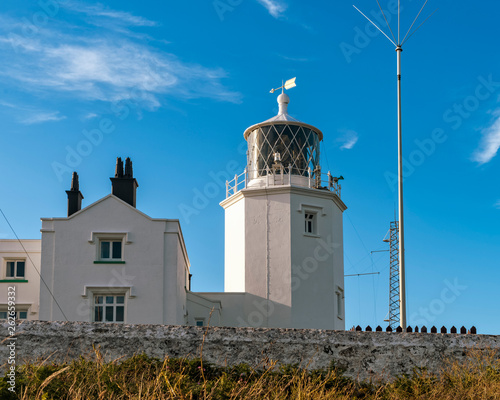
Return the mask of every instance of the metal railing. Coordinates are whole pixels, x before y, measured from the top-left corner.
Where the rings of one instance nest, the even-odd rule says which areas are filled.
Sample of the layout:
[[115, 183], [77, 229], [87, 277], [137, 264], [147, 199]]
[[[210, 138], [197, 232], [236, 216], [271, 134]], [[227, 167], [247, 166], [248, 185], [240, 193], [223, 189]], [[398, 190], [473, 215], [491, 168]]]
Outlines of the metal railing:
[[[250, 181], [258, 179], [264, 182], [263, 187], [286, 186], [292, 186], [312, 188], [322, 190], [328, 190], [334, 192], [340, 199], [341, 193], [341, 186], [338, 181], [340, 179], [331, 175], [330, 171], [327, 173], [322, 173], [320, 167], [313, 170], [310, 168], [300, 171], [290, 165], [287, 168], [279, 164], [269, 168], [258, 170], [253, 169], [248, 171], [246, 169], [239, 175], [236, 174], [231, 181], [226, 181], [226, 198], [227, 198], [248, 187]], [[255, 176], [258, 178], [253, 178]]]

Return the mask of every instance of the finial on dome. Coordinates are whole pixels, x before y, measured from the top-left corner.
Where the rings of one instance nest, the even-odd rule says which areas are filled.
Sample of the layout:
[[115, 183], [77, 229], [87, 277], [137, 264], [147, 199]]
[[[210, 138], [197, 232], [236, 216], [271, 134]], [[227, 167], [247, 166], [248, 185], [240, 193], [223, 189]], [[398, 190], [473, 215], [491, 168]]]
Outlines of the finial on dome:
[[287, 108], [290, 101], [290, 99], [288, 95], [284, 93], [282, 93], [278, 96], [277, 101], [279, 105], [279, 115], [283, 114], [287, 114]]
[[295, 77], [293, 78], [288, 80], [280, 87], [275, 89], [271, 89], [270, 93], [274, 93], [277, 90], [282, 89], [282, 93], [278, 96], [277, 100], [279, 105], [279, 114], [277, 115], [287, 114], [287, 107], [290, 101], [289, 96], [285, 94], [284, 90], [287, 89], [287, 90], [292, 88], [296, 86], [295, 82], [296, 78]]

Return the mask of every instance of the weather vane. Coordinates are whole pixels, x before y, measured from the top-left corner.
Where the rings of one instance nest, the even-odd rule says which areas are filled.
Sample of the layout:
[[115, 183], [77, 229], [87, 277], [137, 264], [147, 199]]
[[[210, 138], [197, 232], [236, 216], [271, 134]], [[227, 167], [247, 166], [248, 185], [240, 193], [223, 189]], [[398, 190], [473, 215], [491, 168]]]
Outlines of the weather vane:
[[290, 89], [296, 86], [295, 79], [296, 81], [296, 77], [293, 78], [288, 80], [283, 84], [283, 81], [281, 86], [275, 89], [272, 89], [271, 88], [270, 93], [274, 93], [276, 91], [280, 89], [282, 89], [282, 94], [285, 88], [286, 90]]

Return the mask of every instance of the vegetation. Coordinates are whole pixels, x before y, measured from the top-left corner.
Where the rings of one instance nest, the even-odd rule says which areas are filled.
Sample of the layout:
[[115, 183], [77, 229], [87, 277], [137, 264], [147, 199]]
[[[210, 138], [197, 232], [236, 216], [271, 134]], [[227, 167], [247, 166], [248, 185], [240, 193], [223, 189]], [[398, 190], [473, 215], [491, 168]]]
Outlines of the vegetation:
[[279, 366], [274, 362], [266, 362], [257, 369], [244, 364], [232, 367], [216, 367], [200, 359], [176, 359], [168, 358], [162, 361], [142, 355], [128, 359], [105, 363], [98, 349], [91, 358], [84, 358], [65, 364], [48, 364], [43, 362], [19, 366], [16, 371], [16, 393], [9, 392], [7, 376], [0, 379], [0, 399], [42, 400], [139, 399], [143, 400], [164, 399], [299, 399], [303, 400], [344, 399], [500, 399], [500, 361], [495, 351], [471, 351], [466, 364], [447, 363], [440, 375], [433, 375], [424, 370], [416, 370], [413, 375], [400, 377], [392, 382], [374, 383], [358, 383], [343, 376], [342, 371], [332, 366], [325, 370], [308, 371], [293, 365]]

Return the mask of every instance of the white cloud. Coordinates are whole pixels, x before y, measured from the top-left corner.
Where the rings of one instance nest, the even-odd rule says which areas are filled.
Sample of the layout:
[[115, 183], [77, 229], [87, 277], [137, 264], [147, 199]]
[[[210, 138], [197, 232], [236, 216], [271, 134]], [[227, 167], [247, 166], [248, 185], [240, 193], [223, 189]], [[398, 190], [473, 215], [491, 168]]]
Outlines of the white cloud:
[[[198, 64], [188, 63], [180, 60], [174, 55], [158, 50], [150, 45], [151, 41], [138, 40], [132, 35], [125, 37], [106, 24], [94, 30], [91, 37], [85, 28], [82, 33], [76, 29], [68, 30], [66, 25], [60, 26], [53, 24], [49, 29], [41, 30], [36, 37], [25, 37], [0, 29], [0, 60], [8, 58], [9, 62], [4, 62], [0, 73], [0, 77], [7, 84], [15, 84], [24, 90], [45, 95], [49, 92], [76, 97], [90, 101], [97, 100], [109, 102], [132, 99], [141, 106], [156, 110], [161, 104], [161, 95], [171, 95], [183, 98], [210, 98], [223, 101], [240, 102], [240, 94], [226, 89], [221, 82], [226, 76], [225, 71], [219, 68], [207, 68]], [[87, 15], [96, 15], [114, 19], [130, 25], [141, 26], [152, 26], [153, 22], [127, 13], [106, 9], [101, 6], [81, 6], [77, 3], [71, 3], [71, 9]]]
[[59, 111], [52, 112], [43, 110], [30, 106], [23, 104], [22, 105], [18, 104], [11, 103], [1, 100], [0, 101], [0, 106], [5, 107], [12, 109], [11, 114], [14, 114], [19, 121], [24, 124], [28, 125], [52, 121], [59, 121], [65, 119], [66, 117], [62, 115], [59, 115]]
[[494, 205], [494, 206], [496, 209], [500, 209], [500, 198]]
[[472, 157], [474, 161], [478, 162], [479, 164], [483, 164], [487, 163], [493, 159], [496, 155], [500, 146], [500, 110], [495, 111], [495, 119], [492, 124], [488, 127], [482, 130], [483, 136], [479, 145], [478, 149], [474, 152]]
[[102, 17], [116, 21], [129, 26], [155, 26], [159, 23], [147, 19], [140, 16], [136, 16], [130, 13], [121, 11], [113, 10], [105, 7], [101, 4], [89, 5], [77, 2], [69, 2], [64, 6], [67, 9], [85, 14], [92, 17]]
[[59, 112], [40, 112], [31, 115], [21, 120], [22, 123], [29, 125], [39, 123], [54, 121], [58, 121], [62, 120], [66, 118], [65, 116], [59, 115]]
[[287, 8], [287, 5], [282, 2], [279, 0], [257, 0], [261, 5], [265, 7], [272, 16], [276, 18], [279, 18]]
[[97, 117], [99, 115], [95, 113], [89, 113], [85, 115], [84, 118], [85, 119], [92, 119]]
[[341, 150], [348, 149], [352, 149], [357, 142], [358, 140], [358, 135], [355, 131], [351, 130], [347, 130], [345, 134], [341, 137], [336, 140], [341, 143], [340, 148]]

